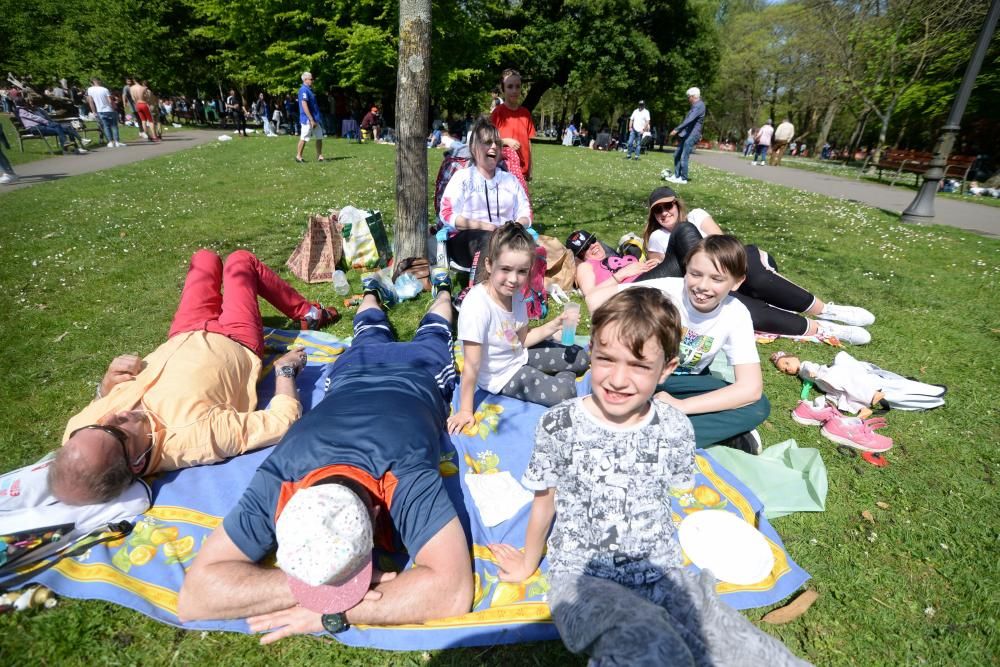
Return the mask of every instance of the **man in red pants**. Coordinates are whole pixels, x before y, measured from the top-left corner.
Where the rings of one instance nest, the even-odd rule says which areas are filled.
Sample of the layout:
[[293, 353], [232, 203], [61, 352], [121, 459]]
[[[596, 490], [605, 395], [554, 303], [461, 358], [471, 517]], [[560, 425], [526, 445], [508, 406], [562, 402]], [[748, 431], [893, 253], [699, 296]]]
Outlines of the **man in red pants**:
[[49, 481], [54, 496], [73, 506], [111, 501], [140, 475], [211, 463], [277, 442], [301, 414], [294, 378], [305, 364], [304, 350], [292, 350], [275, 361], [275, 396], [267, 410], [257, 410], [256, 386], [261, 370], [264, 344], [258, 295], [305, 328], [320, 328], [337, 320], [337, 311], [311, 303], [247, 250], [233, 252], [224, 264], [216, 253], [200, 249], [193, 256], [167, 341], [143, 359], [131, 354], [114, 358], [97, 390], [97, 399], [69, 421], [61, 448], [49, 470]]

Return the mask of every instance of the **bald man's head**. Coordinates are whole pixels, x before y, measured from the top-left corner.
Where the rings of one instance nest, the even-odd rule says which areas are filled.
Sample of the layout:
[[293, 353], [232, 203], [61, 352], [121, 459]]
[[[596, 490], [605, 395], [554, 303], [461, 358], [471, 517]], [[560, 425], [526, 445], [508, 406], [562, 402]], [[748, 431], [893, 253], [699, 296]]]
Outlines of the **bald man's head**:
[[109, 502], [121, 494], [135, 478], [118, 444], [112, 436], [99, 430], [87, 429], [75, 433], [58, 452], [48, 472], [49, 487], [56, 498], [69, 505], [85, 505]]

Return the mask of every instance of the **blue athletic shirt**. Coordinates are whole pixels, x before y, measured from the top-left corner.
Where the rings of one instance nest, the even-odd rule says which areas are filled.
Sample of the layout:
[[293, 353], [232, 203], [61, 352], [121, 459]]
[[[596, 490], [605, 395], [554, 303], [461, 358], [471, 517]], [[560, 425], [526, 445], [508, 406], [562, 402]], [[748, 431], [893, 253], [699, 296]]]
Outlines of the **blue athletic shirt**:
[[385, 509], [378, 516], [392, 519], [375, 524], [375, 542], [383, 548], [393, 549], [396, 536], [412, 557], [457, 514], [440, 477], [439, 467], [442, 439], [448, 437], [445, 428], [446, 407], [432, 376], [424, 370], [398, 366], [383, 366], [377, 372], [348, 369], [334, 376], [327, 397], [296, 422], [256, 472], [244, 494], [222, 523], [228, 536], [247, 557], [256, 563], [276, 548], [275, 523], [281, 509], [294, 492], [333, 474], [348, 476], [368, 488], [374, 503]]
[[300, 124], [308, 124], [309, 118], [302, 109], [301, 105], [302, 101], [307, 101], [307, 105], [312, 115], [312, 118], [318, 123], [320, 119], [320, 115], [317, 100], [310, 86], [303, 84], [300, 88], [297, 98], [300, 118], [299, 119]]

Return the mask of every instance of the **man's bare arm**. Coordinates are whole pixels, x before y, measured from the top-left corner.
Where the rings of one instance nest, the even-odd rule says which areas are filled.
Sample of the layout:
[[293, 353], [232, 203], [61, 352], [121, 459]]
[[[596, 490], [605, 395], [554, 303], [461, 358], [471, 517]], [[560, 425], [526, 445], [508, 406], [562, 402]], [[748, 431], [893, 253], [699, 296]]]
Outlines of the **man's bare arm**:
[[473, 597], [473, 582], [469, 550], [465, 535], [458, 518], [453, 518], [414, 557], [415, 566], [400, 573], [396, 578], [375, 587], [383, 596], [378, 600], [365, 600], [345, 614], [351, 624], [386, 625], [423, 622], [427, 620], [463, 614], [470, 610]]
[[253, 562], [239, 549], [220, 525], [209, 536], [186, 575], [178, 597], [178, 618], [183, 622], [202, 619], [239, 618], [285, 609], [295, 604], [284, 573], [276, 568], [265, 568]]

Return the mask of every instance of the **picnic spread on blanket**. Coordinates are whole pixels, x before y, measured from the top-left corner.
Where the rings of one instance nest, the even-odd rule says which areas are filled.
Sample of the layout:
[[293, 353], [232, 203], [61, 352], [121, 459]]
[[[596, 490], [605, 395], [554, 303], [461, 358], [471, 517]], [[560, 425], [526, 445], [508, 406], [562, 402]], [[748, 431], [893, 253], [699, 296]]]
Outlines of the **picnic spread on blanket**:
[[[502, 542], [523, 546], [531, 495], [518, 483], [532, 453], [534, 428], [545, 407], [478, 391], [474, 425], [451, 439], [454, 449], [443, 453], [439, 469], [470, 541], [475, 587], [473, 610], [461, 616], [430, 621], [424, 624], [385, 627], [355, 626], [335, 636], [347, 645], [400, 650], [429, 649], [555, 639], [557, 635], [545, 600], [548, 587], [546, 561], [533, 576], [518, 584], [499, 581], [497, 563], [487, 544]], [[187, 569], [208, 536], [237, 501], [257, 468], [273, 449], [266, 448], [216, 464], [165, 473], [152, 480], [152, 506], [137, 517], [131, 533], [76, 552], [30, 578], [67, 597], [104, 600], [128, 607], [161, 622], [188, 629], [250, 632], [244, 620], [180, 622], [177, 616], [177, 595]], [[708, 451], [698, 450], [694, 488], [673, 498], [670, 520], [677, 524], [686, 553], [685, 566], [698, 572], [699, 564], [713, 570], [721, 598], [738, 610], [775, 604], [797, 591], [810, 576], [792, 560], [769, 520], [761, 499]], [[308, 410], [326, 395], [322, 380], [324, 365], [335, 362], [349, 342], [320, 332], [265, 330], [268, 351], [283, 351], [294, 345], [306, 346], [310, 363], [297, 379], [303, 410]], [[771, 463], [788, 471], [786, 483], [800, 485], [798, 505], [779, 508], [780, 514], [799, 509], [822, 511], [826, 488], [825, 471], [811, 456], [789, 453], [787, 444]], [[259, 405], [266, 405], [273, 393], [272, 355], [267, 358], [259, 389]], [[380, 570], [398, 570], [409, 565], [405, 554], [378, 553], [376, 563]], [[580, 395], [589, 392], [589, 375], [577, 383]], [[741, 552], [752, 553], [753, 559], [742, 559]]]

